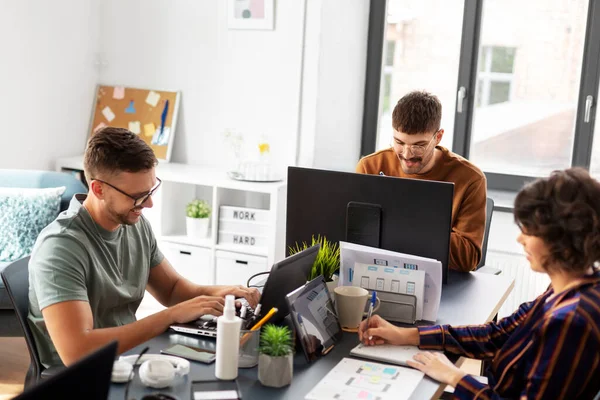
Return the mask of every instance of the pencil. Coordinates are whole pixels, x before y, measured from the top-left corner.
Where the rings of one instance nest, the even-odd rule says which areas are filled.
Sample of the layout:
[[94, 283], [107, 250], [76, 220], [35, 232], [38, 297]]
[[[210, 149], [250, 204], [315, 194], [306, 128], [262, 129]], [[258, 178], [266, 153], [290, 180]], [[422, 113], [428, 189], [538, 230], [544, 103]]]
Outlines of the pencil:
[[[260, 329], [278, 310], [276, 307], [273, 307], [265, 316], [250, 329], [250, 331], [255, 331]], [[242, 337], [240, 342], [240, 346], [242, 346], [248, 341], [251, 334], [251, 333], [248, 332]]]

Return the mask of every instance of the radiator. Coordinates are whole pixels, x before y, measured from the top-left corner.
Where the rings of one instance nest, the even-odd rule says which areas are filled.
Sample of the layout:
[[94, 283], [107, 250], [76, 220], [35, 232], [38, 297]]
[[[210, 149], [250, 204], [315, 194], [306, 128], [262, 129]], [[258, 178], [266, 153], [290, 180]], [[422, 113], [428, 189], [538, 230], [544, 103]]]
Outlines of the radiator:
[[532, 271], [527, 260], [524, 255], [509, 252], [505, 252], [494, 250], [488, 250], [486, 258], [486, 265], [492, 266], [501, 270], [503, 275], [514, 279], [514, 287], [504, 304], [499, 310], [498, 317], [501, 318], [512, 314], [518, 307], [522, 303], [533, 300], [545, 291], [550, 283], [548, 275]]

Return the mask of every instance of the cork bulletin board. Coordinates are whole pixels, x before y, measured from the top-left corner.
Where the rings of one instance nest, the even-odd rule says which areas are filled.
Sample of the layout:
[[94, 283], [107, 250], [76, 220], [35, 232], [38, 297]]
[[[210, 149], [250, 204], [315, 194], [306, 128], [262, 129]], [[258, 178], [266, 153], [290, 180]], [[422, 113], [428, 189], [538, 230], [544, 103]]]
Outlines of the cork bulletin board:
[[102, 128], [108, 126], [124, 128], [128, 129], [137, 135], [150, 145], [159, 160], [168, 162], [171, 155], [180, 99], [180, 92], [163, 91], [159, 90], [130, 88], [121, 86], [114, 86], [98, 85], [96, 92], [90, 128], [89, 137]]

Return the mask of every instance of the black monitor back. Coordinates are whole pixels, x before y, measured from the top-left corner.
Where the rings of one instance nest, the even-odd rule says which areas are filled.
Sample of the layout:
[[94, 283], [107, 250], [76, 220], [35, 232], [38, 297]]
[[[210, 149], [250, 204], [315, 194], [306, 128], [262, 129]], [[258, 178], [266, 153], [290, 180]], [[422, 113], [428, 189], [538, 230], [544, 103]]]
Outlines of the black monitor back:
[[20, 394], [13, 400], [74, 399], [106, 400], [109, 393], [113, 364], [117, 355], [118, 343], [113, 341], [73, 364], [56, 375], [44, 380]]
[[[401, 178], [294, 167], [288, 167], [286, 238], [286, 248], [304, 242], [310, 243], [312, 236], [323, 235], [330, 241], [345, 241], [369, 245], [377, 243], [380, 248], [439, 260], [442, 264], [444, 284], [447, 280], [454, 183]], [[355, 232], [357, 221], [366, 220], [365, 232]], [[380, 218], [377, 224], [378, 213]]]

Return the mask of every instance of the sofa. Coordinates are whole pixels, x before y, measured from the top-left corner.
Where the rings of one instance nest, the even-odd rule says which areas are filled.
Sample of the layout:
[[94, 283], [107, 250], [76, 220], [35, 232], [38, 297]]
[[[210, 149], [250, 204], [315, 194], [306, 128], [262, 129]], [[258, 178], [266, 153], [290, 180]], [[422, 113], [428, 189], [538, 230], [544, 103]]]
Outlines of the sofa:
[[[0, 169], [0, 188], [52, 188], [64, 186], [66, 188], [60, 199], [60, 211], [66, 210], [73, 195], [77, 193], [87, 193], [87, 189], [83, 182], [72, 174], [63, 172], [31, 170]], [[9, 336], [3, 330], [13, 331], [17, 321], [10, 320], [15, 317], [7, 291], [1, 279], [0, 282], [0, 328], [0, 336]], [[0, 272], [12, 262], [0, 262]], [[0, 233], [3, 228], [0, 222]]]

